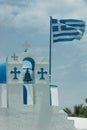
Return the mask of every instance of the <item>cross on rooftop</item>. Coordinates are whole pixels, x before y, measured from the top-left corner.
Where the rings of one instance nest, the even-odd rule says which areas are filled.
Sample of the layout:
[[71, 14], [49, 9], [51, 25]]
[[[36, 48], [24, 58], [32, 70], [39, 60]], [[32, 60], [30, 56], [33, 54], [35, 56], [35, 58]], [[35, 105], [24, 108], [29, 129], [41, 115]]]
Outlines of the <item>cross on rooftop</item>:
[[19, 71], [18, 72], [16, 67], [12, 68], [15, 70], [10, 72], [12, 74], [14, 74], [14, 78], [12, 79], [18, 79], [17, 74], [18, 74], [22, 73]]
[[44, 71], [44, 68], [40, 68], [41, 71], [36, 72], [39, 74], [41, 74], [41, 75], [40, 79], [43, 80], [45, 80], [44, 74], [47, 74], [47, 71]]
[[25, 49], [24, 52], [27, 52], [28, 48], [29, 48], [30, 44], [26, 41], [23, 45]]
[[13, 61], [17, 60], [18, 56], [16, 56], [15, 52], [13, 56], [10, 56], [15, 60]]

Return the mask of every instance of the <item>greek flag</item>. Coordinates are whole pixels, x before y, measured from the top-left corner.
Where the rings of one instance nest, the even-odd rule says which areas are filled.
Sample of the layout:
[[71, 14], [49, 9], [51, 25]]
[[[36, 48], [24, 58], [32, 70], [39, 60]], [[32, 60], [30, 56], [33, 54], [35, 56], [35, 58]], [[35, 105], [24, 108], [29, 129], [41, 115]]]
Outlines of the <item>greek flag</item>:
[[55, 19], [51, 19], [51, 23], [53, 35], [53, 42], [55, 43], [56, 42], [71, 41], [75, 39], [80, 40], [82, 37], [84, 33], [85, 29], [85, 22], [83, 20], [71, 19], [63, 19], [59, 20]]

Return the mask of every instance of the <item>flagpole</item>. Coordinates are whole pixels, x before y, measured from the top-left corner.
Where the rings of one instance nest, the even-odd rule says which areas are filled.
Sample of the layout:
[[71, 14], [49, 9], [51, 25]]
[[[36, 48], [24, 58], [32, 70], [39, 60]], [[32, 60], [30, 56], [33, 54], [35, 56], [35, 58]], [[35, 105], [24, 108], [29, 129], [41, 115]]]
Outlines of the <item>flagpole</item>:
[[51, 34], [52, 30], [51, 32], [51, 26], [52, 16], [50, 16], [50, 38], [49, 51], [49, 75], [50, 85], [51, 83], [51, 71], [52, 63], [51, 59], [52, 55], [52, 45], [51, 40], [52, 42], [51, 38]]

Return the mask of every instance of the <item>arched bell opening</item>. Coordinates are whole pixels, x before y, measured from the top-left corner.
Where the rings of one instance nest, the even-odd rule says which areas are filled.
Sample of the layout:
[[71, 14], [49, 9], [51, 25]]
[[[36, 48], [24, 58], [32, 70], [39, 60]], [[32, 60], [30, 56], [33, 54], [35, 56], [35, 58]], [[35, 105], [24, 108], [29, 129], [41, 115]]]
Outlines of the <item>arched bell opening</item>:
[[33, 59], [29, 57], [25, 58], [23, 60], [23, 80], [24, 84], [32, 84], [34, 79], [34, 71], [35, 63]]
[[34, 73], [35, 63], [33, 59], [29, 57], [27, 57], [23, 59], [23, 84], [24, 82], [23, 89], [23, 104], [28, 105], [33, 103], [33, 96], [32, 98], [33, 92], [33, 88], [32, 84], [34, 83]]

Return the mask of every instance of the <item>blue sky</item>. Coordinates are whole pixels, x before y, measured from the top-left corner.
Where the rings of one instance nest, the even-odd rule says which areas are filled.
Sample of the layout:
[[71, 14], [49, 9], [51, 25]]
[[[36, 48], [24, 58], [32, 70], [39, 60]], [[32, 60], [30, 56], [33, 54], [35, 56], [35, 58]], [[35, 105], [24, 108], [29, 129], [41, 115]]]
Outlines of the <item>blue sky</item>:
[[[14, 0], [16, 1], [8, 0], [0, 0], [0, 63], [4, 62], [6, 57], [11, 54], [11, 56], [14, 52], [18, 54], [24, 50], [23, 45], [24, 42], [27, 41], [31, 44], [30, 51], [32, 51], [36, 54], [37, 52], [37, 56], [48, 57], [49, 43], [49, 34], [50, 30], [49, 26], [50, 22], [50, 15], [54, 18], [61, 19], [67, 18], [77, 19], [81, 19], [85, 21], [87, 21], [87, 15], [86, 17], [87, 7], [87, 1], [85, 0], [54, 0]], [[60, 106], [63, 107], [67, 106], [71, 107], [75, 104], [84, 103], [84, 101], [87, 96], [87, 37], [86, 39], [87, 32], [87, 28], [83, 37], [80, 41], [75, 40], [71, 42], [55, 43], [55, 45], [53, 45], [52, 62], [52, 84], [55, 84], [59, 86], [59, 94]]]

